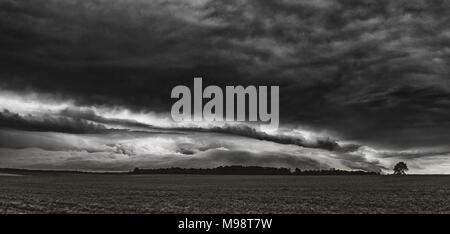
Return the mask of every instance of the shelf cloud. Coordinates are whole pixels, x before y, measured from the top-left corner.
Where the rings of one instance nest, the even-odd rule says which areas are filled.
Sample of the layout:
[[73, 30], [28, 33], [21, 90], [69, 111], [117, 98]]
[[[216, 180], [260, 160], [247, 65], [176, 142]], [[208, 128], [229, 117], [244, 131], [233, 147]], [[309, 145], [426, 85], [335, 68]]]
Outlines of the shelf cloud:
[[[293, 168], [335, 168], [388, 171], [397, 160], [410, 161], [410, 170], [419, 173], [448, 173], [450, 168], [449, 152], [450, 130], [450, 25], [448, 1], [359, 1], [337, 0], [304, 1], [208, 0], [186, 1], [178, 0], [134, 1], [114, 0], [109, 1], [85, 0], [6, 0], [0, 2], [0, 127], [0, 167], [70, 168], [92, 170], [127, 170], [136, 166], [215, 166], [235, 164], [281, 166]], [[225, 124], [201, 122], [177, 123], [170, 119], [171, 98], [170, 91], [177, 85], [191, 86], [194, 77], [202, 77], [204, 84], [222, 87], [229, 85], [276, 85], [280, 87], [280, 129], [269, 132], [255, 124], [244, 122], [233, 122]]]

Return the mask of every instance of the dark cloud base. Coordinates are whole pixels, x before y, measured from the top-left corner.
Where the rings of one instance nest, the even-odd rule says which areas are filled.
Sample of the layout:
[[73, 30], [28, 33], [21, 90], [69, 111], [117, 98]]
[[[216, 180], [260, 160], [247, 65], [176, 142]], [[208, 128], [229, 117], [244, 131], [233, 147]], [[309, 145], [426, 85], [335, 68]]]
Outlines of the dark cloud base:
[[[115, 119], [69, 110], [45, 115], [21, 114], [0, 105], [0, 128], [39, 132], [61, 132], [75, 134], [96, 134], [111, 131], [112, 125], [134, 130], [196, 132], [207, 134], [212, 132], [273, 142], [289, 147], [291, 145], [343, 154], [358, 153], [363, 145], [383, 149], [405, 151], [425, 147], [427, 152], [446, 152], [450, 138], [450, 34], [450, 1], [440, 0], [429, 1], [417, 0], [402, 1], [370, 0], [276, 1], [236, 0], [229, 1], [209, 0], [196, 2], [176, 1], [158, 1], [34, 0], [7, 0], [0, 3], [0, 90], [17, 93], [18, 95], [39, 94], [55, 101], [71, 101], [75, 107], [121, 108], [134, 113], [155, 113], [167, 116], [174, 101], [169, 97], [173, 87], [181, 84], [192, 86], [194, 77], [202, 77], [205, 85], [280, 85], [280, 125], [285, 128], [300, 128], [333, 135], [311, 141], [297, 137], [266, 134], [247, 127], [161, 129], [132, 119]], [[344, 146], [334, 139], [353, 142]]]

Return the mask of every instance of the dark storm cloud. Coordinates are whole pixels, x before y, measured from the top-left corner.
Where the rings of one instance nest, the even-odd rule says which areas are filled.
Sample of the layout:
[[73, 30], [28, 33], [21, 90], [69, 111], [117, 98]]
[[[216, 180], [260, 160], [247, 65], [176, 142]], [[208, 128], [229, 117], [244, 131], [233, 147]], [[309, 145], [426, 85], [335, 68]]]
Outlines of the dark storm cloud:
[[59, 117], [50, 115], [38, 116], [34, 116], [30, 114], [23, 116], [5, 109], [0, 114], [0, 128], [7, 128], [30, 131], [56, 132], [73, 133], [77, 134], [82, 133], [95, 133], [104, 132], [106, 129], [106, 127], [100, 124], [90, 122], [86, 120], [78, 118]]
[[[269, 141], [281, 144], [290, 144], [310, 148], [314, 148], [323, 149], [331, 151], [339, 151], [344, 152], [357, 150], [359, 146], [355, 144], [345, 146], [341, 146], [336, 142], [338, 141], [325, 137], [313, 140], [307, 140], [299, 136], [291, 136], [272, 134], [268, 134], [264, 132], [258, 131], [250, 126], [244, 125], [226, 125], [221, 127], [203, 128], [184, 128], [184, 129], [189, 131], [210, 132], [215, 132], [247, 137], [254, 139], [261, 140]], [[183, 128], [180, 128], [181, 131]]]
[[[78, 147], [68, 142], [64, 138], [64, 134], [58, 134], [47, 132], [44, 133], [40, 132], [32, 132], [20, 131], [8, 129], [0, 129], [0, 148], [3, 149], [15, 150], [30, 149], [35, 149], [48, 151], [67, 152], [80, 151], [89, 153], [96, 152], [100, 152], [103, 150], [88, 146], [82, 147]], [[1, 155], [1, 157], [10, 158], [14, 161], [15, 153], [17, 152], [10, 152], [9, 154]], [[28, 160], [33, 161], [32, 155], [30, 155]]]
[[[66, 108], [56, 113], [40, 115], [34, 115], [30, 114], [22, 115], [11, 112], [6, 109], [0, 112], [0, 128], [14, 129], [17, 130], [64, 133], [81, 134], [98, 134], [107, 137], [112, 134], [117, 133], [124, 135], [128, 133], [134, 136], [147, 136], [155, 134], [174, 134], [179, 135], [191, 133], [202, 133], [206, 134], [215, 133], [225, 134], [235, 136], [246, 137], [252, 139], [268, 141], [281, 144], [289, 144], [309, 148], [314, 148], [340, 152], [354, 151], [358, 149], [359, 145], [352, 145], [340, 146], [336, 141], [326, 137], [311, 140], [307, 140], [300, 136], [288, 136], [276, 134], [268, 134], [264, 132], [258, 131], [254, 128], [246, 125], [229, 125], [210, 127], [165, 127], [149, 125], [132, 120], [122, 119], [106, 118], [98, 115], [93, 111], [88, 109], [84, 110], [72, 108]], [[185, 154], [193, 154], [195, 151], [184, 149], [181, 145], [179, 152]], [[129, 150], [123, 150], [119, 144], [117, 152], [132, 152]]]
[[6, 45], [3, 49], [1, 58], [5, 65], [1, 72], [7, 88], [21, 89], [25, 86], [40, 92], [55, 92], [64, 97], [75, 98], [80, 104], [97, 104], [120, 105], [135, 109], [167, 110], [170, 106], [170, 92], [173, 87], [181, 83], [190, 83], [195, 75], [209, 77], [214, 80], [239, 79], [235, 66], [214, 53], [215, 42], [201, 39], [203, 37], [209, 38], [208, 29], [170, 16], [170, 11], [164, 3], [141, 1], [130, 2], [124, 1], [103, 2], [99, 1], [39, 1], [33, 2], [13, 1], [2, 3], [2, 18], [0, 26], [4, 32], [1, 38], [1, 44]]
[[62, 116], [66, 116], [71, 118], [82, 119], [99, 123], [108, 124], [120, 125], [121, 126], [131, 128], [138, 128], [155, 129], [158, 128], [151, 125], [142, 123], [141, 123], [135, 120], [119, 119], [110, 118], [106, 118], [96, 114], [93, 110], [87, 109], [89, 110], [83, 110], [72, 108], [66, 108], [59, 112], [58, 114]]
[[[210, 127], [162, 127], [145, 124], [132, 120], [118, 119], [114, 119], [102, 117], [96, 114], [91, 110], [80, 110], [67, 108], [59, 113], [60, 115], [92, 121], [105, 124], [116, 124], [125, 127], [135, 127], [146, 130], [157, 131], [170, 131], [170, 133], [193, 132], [218, 133], [247, 137], [252, 139], [263, 140], [283, 144], [290, 144], [310, 148], [315, 148], [341, 152], [353, 151], [357, 150], [359, 146], [355, 144], [351, 144], [344, 146], [339, 145], [336, 140], [330, 139], [328, 136], [313, 140], [307, 140], [299, 136], [290, 136], [275, 134], [269, 134], [259, 131], [252, 127], [245, 125], [229, 125]], [[185, 152], [182, 149], [181, 152]]]
[[[318, 130], [330, 130], [343, 138], [373, 145], [400, 148], [416, 146], [434, 146], [446, 144], [450, 141], [450, 84], [448, 80], [450, 55], [449, 1], [356, 1], [351, 0], [329, 1], [172, 1], [98, 1], [54, 0], [17, 1], [10, 0], [0, 2], [0, 76], [2, 88], [24, 92], [30, 91], [52, 93], [58, 98], [75, 100], [76, 104], [122, 106], [132, 110], [168, 111], [173, 101], [169, 98], [172, 87], [179, 84], [191, 85], [194, 76], [203, 76], [205, 85], [280, 85], [280, 110], [281, 124], [298, 124]], [[311, 147], [335, 149], [334, 141], [325, 141]], [[279, 143], [298, 144], [297, 139], [270, 139]], [[243, 131], [238, 133], [258, 138], [268, 138]]]

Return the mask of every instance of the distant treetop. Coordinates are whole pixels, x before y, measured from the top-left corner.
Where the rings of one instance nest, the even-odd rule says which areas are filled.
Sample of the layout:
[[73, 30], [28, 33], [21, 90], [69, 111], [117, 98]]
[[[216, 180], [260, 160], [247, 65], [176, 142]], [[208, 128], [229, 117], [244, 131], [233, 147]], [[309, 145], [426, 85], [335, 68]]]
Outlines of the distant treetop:
[[395, 165], [393, 171], [394, 169], [394, 174], [397, 175], [405, 175], [408, 170], [407, 164], [403, 162], [400, 162]]

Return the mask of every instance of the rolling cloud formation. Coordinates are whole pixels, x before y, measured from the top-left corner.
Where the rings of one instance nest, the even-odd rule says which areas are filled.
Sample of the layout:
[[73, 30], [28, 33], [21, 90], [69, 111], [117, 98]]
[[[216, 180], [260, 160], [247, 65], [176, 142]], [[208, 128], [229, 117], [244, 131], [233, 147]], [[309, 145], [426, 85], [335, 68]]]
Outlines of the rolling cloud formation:
[[[126, 170], [136, 166], [158, 167], [173, 166], [205, 167], [235, 164], [296, 167], [308, 169], [323, 168], [359, 169], [375, 171], [388, 171], [396, 161], [405, 160], [415, 173], [450, 173], [450, 129], [450, 2], [443, 0], [428, 1], [322, 0], [313, 1], [199, 0], [192, 1], [170, 0], [113, 0], [109, 1], [93, 0], [0, 0], [0, 167], [61, 168], [96, 170]], [[170, 120], [171, 90], [176, 85], [192, 85], [193, 77], [203, 77], [204, 85], [276, 85], [280, 86], [280, 130], [266, 131], [251, 123], [176, 123]]]

